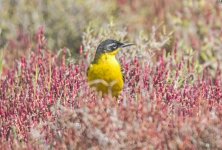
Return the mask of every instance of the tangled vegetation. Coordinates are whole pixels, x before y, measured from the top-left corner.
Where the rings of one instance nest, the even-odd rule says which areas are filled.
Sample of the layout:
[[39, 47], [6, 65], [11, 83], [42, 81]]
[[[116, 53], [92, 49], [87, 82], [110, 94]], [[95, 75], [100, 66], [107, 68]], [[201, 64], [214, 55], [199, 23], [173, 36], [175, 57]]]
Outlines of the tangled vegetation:
[[[0, 16], [0, 33], [2, 37], [0, 41], [1, 48], [0, 67], [0, 145], [4, 149], [112, 149], [221, 149], [222, 131], [222, 84], [221, 65], [222, 31], [221, 27], [222, 13], [222, 3], [212, 0], [206, 1], [202, 0], [196, 1], [191, 0], [179, 2], [175, 0], [160, 0], [156, 1], [146, 0], [137, 1], [117, 0], [110, 2], [96, 1], [96, 6], [94, 0], [84, 1], [78, 0], [74, 2], [70, 0], [61, 1], [38, 1], [16, 0], [8, 2], [3, 0]], [[94, 56], [97, 45], [106, 38], [112, 38], [122, 41], [134, 42], [136, 46], [124, 50], [119, 53], [118, 58], [123, 67], [125, 78], [125, 85], [122, 93], [117, 99], [109, 96], [102, 98], [88, 86], [86, 78], [86, 70]], [[172, 2], [175, 6], [167, 5]]]

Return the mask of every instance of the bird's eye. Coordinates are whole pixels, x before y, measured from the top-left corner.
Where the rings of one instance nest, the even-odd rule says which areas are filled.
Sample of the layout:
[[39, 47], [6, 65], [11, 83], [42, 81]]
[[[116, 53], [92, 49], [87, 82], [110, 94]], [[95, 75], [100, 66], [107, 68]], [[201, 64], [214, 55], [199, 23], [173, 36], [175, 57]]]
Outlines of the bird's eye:
[[108, 45], [108, 50], [116, 50], [118, 47], [116, 43], [113, 43]]
[[113, 44], [113, 49], [117, 49], [117, 44], [115, 44], [114, 46]]

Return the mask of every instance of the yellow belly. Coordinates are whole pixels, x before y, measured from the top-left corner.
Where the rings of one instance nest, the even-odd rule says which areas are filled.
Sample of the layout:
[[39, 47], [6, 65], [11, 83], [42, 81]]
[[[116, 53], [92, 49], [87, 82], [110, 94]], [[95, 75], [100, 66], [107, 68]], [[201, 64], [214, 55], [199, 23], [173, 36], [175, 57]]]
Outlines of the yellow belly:
[[101, 91], [103, 95], [106, 94], [110, 93], [113, 96], [118, 96], [121, 92], [123, 88], [124, 84], [123, 77], [120, 64], [118, 62], [115, 57], [111, 56], [105, 56], [99, 60], [97, 61], [99, 62], [90, 65], [87, 75], [88, 75], [88, 81], [91, 87], [95, 87], [98, 91]]

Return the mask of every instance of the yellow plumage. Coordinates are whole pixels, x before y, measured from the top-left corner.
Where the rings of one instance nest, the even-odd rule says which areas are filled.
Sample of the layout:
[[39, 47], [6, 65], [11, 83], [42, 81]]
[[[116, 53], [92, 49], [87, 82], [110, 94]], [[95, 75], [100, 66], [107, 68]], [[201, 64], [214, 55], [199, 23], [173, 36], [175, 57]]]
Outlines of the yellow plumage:
[[111, 96], [118, 96], [121, 92], [123, 88], [124, 84], [123, 77], [121, 70], [121, 67], [115, 56], [116, 54], [119, 50], [117, 50], [111, 53], [106, 53], [101, 55], [99, 59], [98, 57], [97, 63], [91, 64], [88, 71], [88, 80], [90, 84], [91, 87], [95, 87], [97, 90], [102, 92], [102, 94], [107, 94], [109, 93], [113, 95]]
[[123, 48], [128, 46], [135, 45], [130, 43], [126, 44], [120, 42], [115, 40], [110, 39], [104, 40], [106, 41], [101, 42], [97, 48], [95, 57], [93, 61], [90, 65], [87, 71], [88, 81], [90, 86], [95, 88], [97, 91], [102, 92], [102, 95], [110, 94], [117, 97], [121, 92], [123, 88], [124, 84], [123, 75], [121, 71], [121, 66], [117, 60], [116, 58], [116, 54]]

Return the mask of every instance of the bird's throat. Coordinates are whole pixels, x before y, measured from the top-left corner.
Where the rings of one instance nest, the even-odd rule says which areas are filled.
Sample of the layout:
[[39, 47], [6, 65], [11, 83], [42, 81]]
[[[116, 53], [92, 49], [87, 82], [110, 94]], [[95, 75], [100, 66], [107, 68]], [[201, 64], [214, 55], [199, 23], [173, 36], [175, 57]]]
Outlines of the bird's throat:
[[114, 64], [118, 63], [118, 62], [115, 55], [107, 54], [103, 54], [103, 56], [102, 54], [100, 58], [98, 58], [98, 63], [103, 63], [108, 64], [106, 63], [110, 64], [110, 63], [114, 65]]

